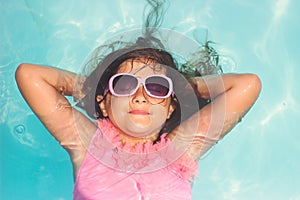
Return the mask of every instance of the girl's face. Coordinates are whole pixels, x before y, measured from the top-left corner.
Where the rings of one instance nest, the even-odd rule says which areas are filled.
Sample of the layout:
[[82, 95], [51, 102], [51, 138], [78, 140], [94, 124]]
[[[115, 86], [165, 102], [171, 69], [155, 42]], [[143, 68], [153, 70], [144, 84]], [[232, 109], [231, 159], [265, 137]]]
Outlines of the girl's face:
[[[99, 106], [105, 116], [108, 116], [112, 123], [124, 133], [133, 137], [146, 137], [157, 136], [165, 122], [171, 115], [174, 109], [173, 105], [171, 103], [171, 97], [160, 99], [154, 97], [150, 97], [146, 92], [142, 84], [140, 84], [136, 92], [129, 96], [115, 96], [108, 92], [105, 101]], [[129, 60], [122, 63], [116, 73], [129, 73], [137, 77], [142, 78], [152, 75], [166, 75], [166, 69], [152, 63], [137, 60], [135, 61]]]

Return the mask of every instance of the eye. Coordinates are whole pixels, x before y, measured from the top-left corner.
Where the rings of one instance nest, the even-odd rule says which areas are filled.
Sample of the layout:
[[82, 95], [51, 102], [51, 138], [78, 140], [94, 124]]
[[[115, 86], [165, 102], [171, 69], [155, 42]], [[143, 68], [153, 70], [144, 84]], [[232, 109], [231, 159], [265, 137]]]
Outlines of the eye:
[[127, 75], [123, 75], [116, 77], [113, 82], [113, 87], [114, 91], [118, 94], [128, 94], [135, 89], [138, 83], [138, 80], [134, 77]]
[[146, 84], [146, 87], [149, 92], [153, 95], [160, 96], [166, 96], [168, 93], [169, 89], [163, 85], [155, 83], [148, 83], [150, 84]]
[[167, 95], [169, 91], [169, 85], [170, 87], [168, 80], [163, 77], [157, 76], [153, 77], [149, 77], [146, 81], [146, 87], [149, 92], [153, 95], [161, 97], [163, 97]]

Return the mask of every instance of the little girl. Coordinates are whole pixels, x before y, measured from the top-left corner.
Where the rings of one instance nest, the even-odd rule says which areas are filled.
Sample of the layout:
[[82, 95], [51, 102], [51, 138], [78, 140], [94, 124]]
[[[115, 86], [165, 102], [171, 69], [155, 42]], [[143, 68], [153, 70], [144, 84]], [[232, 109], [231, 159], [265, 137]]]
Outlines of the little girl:
[[[96, 69], [87, 77], [79, 76], [73, 73], [52, 67], [42, 66], [31, 64], [21, 64], [16, 71], [16, 80], [20, 91], [31, 108], [48, 130], [69, 153], [73, 165], [75, 182], [74, 199], [191, 199], [191, 189], [193, 178], [197, 171], [198, 167], [197, 163], [200, 156], [232, 129], [251, 107], [258, 97], [261, 87], [260, 79], [255, 74], [230, 74], [197, 76], [196, 72], [188, 75], [188, 82], [184, 82], [185, 78], [178, 72], [181, 71], [170, 53], [162, 49], [155, 48], [149, 44], [148, 38], [139, 38], [135, 44], [113, 52], [100, 61]], [[88, 116], [81, 112], [76, 107], [72, 107], [65, 96], [74, 95], [80, 100], [78, 105], [86, 110]], [[96, 124], [91, 118], [97, 118]]]
[[[104, 200], [108, 199], [129, 200], [178, 200], [191, 199], [192, 183], [198, 169], [198, 159], [219, 140], [225, 136], [240, 120], [252, 106], [258, 97], [261, 87], [260, 79], [255, 74], [222, 74], [217, 62], [218, 58], [210, 57], [214, 51], [207, 43], [201, 51], [194, 54], [195, 58], [190, 62], [183, 63], [174, 57], [178, 56], [166, 50], [160, 39], [153, 36], [160, 24], [164, 13], [163, 6], [164, 0], [147, 0], [152, 7], [145, 21], [144, 36], [137, 39], [133, 44], [122, 46], [118, 42], [110, 44], [112, 51], [106, 57], [102, 54], [95, 58], [97, 62], [89, 62], [96, 69], [86, 76], [79, 75], [71, 72], [52, 67], [29, 64], [21, 64], [16, 71], [16, 81], [23, 96], [31, 108], [48, 130], [65, 149], [69, 153], [73, 168], [75, 182], [74, 193], [74, 199]], [[77, 102], [76, 107], [71, 105], [66, 96], [73, 96]], [[175, 43], [180, 42], [182, 37], [169, 39]], [[189, 47], [190, 43], [181, 43], [179, 48]]]

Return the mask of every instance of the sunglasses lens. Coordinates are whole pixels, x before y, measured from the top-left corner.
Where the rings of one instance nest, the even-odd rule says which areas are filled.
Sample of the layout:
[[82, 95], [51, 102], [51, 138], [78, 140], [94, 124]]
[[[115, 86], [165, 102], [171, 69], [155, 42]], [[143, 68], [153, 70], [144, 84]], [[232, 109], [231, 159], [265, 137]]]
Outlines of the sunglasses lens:
[[145, 85], [148, 92], [152, 95], [158, 97], [166, 97], [169, 92], [169, 81], [162, 77], [150, 77], [146, 79], [146, 81]]
[[134, 77], [129, 75], [121, 75], [116, 77], [115, 77], [112, 84], [114, 92], [119, 95], [129, 95], [131, 94], [133, 90], [135, 90], [138, 84], [138, 80]]

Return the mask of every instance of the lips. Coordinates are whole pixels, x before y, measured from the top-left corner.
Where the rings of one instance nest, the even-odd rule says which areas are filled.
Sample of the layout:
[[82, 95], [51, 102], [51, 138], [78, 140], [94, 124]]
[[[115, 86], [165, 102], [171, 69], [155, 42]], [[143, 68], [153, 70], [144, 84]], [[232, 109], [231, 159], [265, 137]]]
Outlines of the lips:
[[150, 113], [146, 111], [142, 110], [133, 110], [129, 112], [130, 114], [141, 115], [149, 115]]

